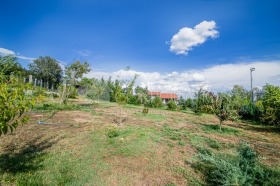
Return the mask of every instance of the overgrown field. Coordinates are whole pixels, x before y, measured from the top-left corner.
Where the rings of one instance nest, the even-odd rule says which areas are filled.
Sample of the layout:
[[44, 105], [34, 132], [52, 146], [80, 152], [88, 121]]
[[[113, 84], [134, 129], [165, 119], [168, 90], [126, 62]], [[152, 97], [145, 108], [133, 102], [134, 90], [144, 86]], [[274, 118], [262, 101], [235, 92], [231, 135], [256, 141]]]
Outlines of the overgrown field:
[[29, 123], [19, 127], [13, 133], [0, 137], [0, 173], [1, 185], [170, 185], [280, 185], [280, 133], [279, 128], [271, 127], [264, 127], [243, 121], [233, 122], [225, 122], [221, 132], [218, 126], [219, 120], [213, 115], [203, 114], [198, 115], [189, 110], [182, 112], [150, 109], [148, 114], [142, 114], [142, 107], [127, 105], [121, 111], [117, 104], [106, 102], [91, 102], [82, 98], [71, 100], [67, 106], [59, 105], [54, 99], [38, 105], [29, 113], [30, 119]]

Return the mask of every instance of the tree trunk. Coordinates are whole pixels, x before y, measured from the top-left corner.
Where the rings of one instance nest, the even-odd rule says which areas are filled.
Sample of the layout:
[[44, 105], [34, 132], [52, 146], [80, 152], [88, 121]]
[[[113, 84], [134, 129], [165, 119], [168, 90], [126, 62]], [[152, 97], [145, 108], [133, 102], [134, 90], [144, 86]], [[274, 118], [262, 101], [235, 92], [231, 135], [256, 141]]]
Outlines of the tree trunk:
[[219, 127], [220, 131], [222, 130], [221, 126], [222, 128], [222, 121], [220, 121], [220, 123]]

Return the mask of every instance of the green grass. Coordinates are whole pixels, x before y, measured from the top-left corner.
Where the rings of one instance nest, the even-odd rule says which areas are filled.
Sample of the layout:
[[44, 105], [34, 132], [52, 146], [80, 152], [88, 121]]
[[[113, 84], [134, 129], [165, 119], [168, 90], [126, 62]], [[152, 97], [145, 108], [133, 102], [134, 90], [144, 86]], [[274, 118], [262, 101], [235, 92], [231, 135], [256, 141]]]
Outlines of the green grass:
[[141, 118], [149, 119], [152, 120], [160, 122], [166, 120], [166, 116], [165, 116], [161, 114], [154, 114], [150, 113], [146, 114], [142, 113], [135, 113], [135, 115]]
[[228, 135], [238, 135], [242, 132], [240, 130], [232, 128], [233, 127], [223, 126], [222, 125], [222, 129], [220, 132], [219, 125], [203, 125], [202, 129], [204, 129], [202, 130], [208, 133], [216, 133]]
[[67, 110], [65, 111], [72, 110], [77, 110], [89, 112], [94, 112], [94, 108], [97, 106], [94, 104], [68, 104], [52, 103], [40, 103], [42, 104], [37, 104], [33, 107], [33, 111], [41, 111], [45, 112], [56, 111], [60, 111]]
[[83, 145], [82, 145], [78, 151], [70, 148], [49, 153], [32, 151], [29, 149], [19, 154], [8, 154], [0, 158], [1, 169], [0, 178], [3, 184], [15, 183], [17, 185], [85, 185], [86, 183], [90, 183], [94, 185], [107, 185], [106, 180], [102, 180], [101, 175], [106, 174], [110, 175], [112, 170], [111, 165], [104, 159], [115, 157], [131, 158], [136, 157], [143, 157], [147, 154], [152, 153], [157, 143], [158, 133], [155, 129], [147, 127], [138, 127], [112, 128], [112, 127], [89, 133], [87, 137], [91, 142]]

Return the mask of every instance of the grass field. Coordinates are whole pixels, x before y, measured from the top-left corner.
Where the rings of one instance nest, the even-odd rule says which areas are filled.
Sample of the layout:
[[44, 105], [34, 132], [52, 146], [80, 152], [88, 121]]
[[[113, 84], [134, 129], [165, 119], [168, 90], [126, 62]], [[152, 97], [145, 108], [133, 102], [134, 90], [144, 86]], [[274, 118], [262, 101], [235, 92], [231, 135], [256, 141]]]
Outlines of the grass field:
[[[228, 156], [233, 157], [237, 156], [237, 149], [242, 141], [246, 141], [260, 156], [260, 163], [276, 171], [280, 171], [280, 135], [279, 128], [256, 125], [244, 121], [232, 122], [225, 122], [221, 132], [217, 124], [219, 123], [215, 116], [206, 114], [198, 115], [190, 111], [179, 112], [151, 109], [148, 115], [141, 113], [142, 107], [126, 105], [120, 115], [118, 105], [107, 102], [101, 102], [89, 103], [87, 99], [80, 98], [71, 101], [68, 106], [59, 106], [55, 101], [43, 103], [35, 107], [32, 112], [28, 113], [30, 120], [28, 124], [21, 126], [13, 133], [0, 137], [0, 171], [1, 185], [170, 185], [207, 185], [205, 174], [195, 166], [199, 154], [207, 152], [219, 156]], [[121, 123], [116, 121], [123, 119]]]

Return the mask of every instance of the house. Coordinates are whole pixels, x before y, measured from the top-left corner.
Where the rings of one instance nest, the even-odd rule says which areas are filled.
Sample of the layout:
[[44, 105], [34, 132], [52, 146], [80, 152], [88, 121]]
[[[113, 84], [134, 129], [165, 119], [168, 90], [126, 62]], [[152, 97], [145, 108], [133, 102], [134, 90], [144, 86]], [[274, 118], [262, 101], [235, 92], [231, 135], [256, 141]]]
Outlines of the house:
[[152, 97], [150, 98], [153, 99], [158, 96], [159, 97], [160, 97], [163, 103], [166, 104], [167, 104], [169, 100], [174, 100], [177, 104], [178, 102], [178, 98], [177, 94], [173, 93], [169, 93], [153, 92], [148, 92], [148, 96]]

